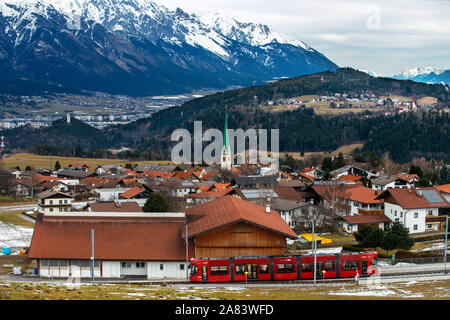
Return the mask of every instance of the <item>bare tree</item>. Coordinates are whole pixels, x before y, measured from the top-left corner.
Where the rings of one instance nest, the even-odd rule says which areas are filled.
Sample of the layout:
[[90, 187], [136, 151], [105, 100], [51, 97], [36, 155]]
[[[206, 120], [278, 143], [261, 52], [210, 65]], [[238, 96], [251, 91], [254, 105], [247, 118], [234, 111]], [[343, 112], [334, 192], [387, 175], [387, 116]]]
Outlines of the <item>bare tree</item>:
[[0, 192], [2, 195], [6, 195], [10, 194], [14, 186], [14, 176], [6, 170], [1, 168], [0, 169]]

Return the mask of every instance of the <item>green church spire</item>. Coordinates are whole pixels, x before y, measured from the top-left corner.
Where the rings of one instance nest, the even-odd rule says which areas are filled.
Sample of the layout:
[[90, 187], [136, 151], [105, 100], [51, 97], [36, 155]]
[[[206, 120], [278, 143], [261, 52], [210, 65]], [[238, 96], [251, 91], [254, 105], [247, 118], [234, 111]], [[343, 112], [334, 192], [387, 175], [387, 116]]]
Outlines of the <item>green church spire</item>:
[[229, 143], [228, 130], [227, 113], [227, 106], [226, 109], [225, 123], [224, 130], [223, 146], [227, 152], [229, 149]]

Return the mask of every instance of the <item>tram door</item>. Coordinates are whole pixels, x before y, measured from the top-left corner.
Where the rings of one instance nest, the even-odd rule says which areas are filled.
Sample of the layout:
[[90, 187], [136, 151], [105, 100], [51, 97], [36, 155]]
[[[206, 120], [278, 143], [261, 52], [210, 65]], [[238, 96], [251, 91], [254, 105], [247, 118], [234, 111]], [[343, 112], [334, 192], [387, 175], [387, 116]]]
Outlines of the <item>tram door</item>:
[[202, 265], [202, 280], [203, 282], [207, 282], [208, 280], [208, 266], [206, 265]]
[[323, 276], [322, 270], [323, 271], [324, 269], [324, 263], [323, 261], [319, 261], [317, 262], [316, 263], [316, 276]]
[[247, 267], [248, 272], [247, 279], [250, 280], [257, 280], [258, 278], [258, 265], [256, 264], [248, 264]]
[[367, 275], [368, 267], [368, 261], [365, 259], [363, 259], [362, 262], [362, 273], [363, 275]]

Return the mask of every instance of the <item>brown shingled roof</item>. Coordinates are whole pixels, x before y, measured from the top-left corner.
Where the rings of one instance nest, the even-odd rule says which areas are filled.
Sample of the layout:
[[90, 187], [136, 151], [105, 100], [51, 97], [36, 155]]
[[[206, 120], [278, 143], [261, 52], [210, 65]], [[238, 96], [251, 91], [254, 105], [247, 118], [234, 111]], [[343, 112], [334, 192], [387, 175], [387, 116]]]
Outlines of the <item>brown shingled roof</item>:
[[[90, 259], [91, 255], [91, 229], [94, 229], [95, 247], [95, 258], [101, 260], [145, 260], [168, 261], [182, 261], [186, 260], [185, 243], [181, 236], [181, 231], [185, 226], [185, 218], [138, 218], [114, 219], [114, 217], [103, 217], [71, 219], [70, 217], [49, 217], [43, 216], [42, 219], [37, 219], [29, 253], [30, 258]], [[190, 243], [189, 256], [193, 258], [194, 246]]]
[[[190, 215], [200, 217], [188, 224], [188, 228], [190, 237], [240, 221], [245, 221], [284, 235], [290, 238], [296, 238], [297, 236], [276, 211], [270, 209], [270, 213], [267, 213], [265, 208], [256, 204], [231, 196], [227, 196], [196, 206], [186, 209], [186, 215]], [[185, 232], [183, 229], [183, 237], [185, 237]]]
[[373, 224], [387, 222], [391, 222], [391, 219], [384, 215], [362, 215], [358, 216], [347, 216], [341, 217], [343, 220], [350, 224], [358, 225], [359, 224]]
[[143, 212], [141, 207], [139, 206], [137, 202], [121, 202], [120, 204], [115, 202], [101, 202], [97, 203], [90, 203], [89, 206], [92, 210], [94, 212]]

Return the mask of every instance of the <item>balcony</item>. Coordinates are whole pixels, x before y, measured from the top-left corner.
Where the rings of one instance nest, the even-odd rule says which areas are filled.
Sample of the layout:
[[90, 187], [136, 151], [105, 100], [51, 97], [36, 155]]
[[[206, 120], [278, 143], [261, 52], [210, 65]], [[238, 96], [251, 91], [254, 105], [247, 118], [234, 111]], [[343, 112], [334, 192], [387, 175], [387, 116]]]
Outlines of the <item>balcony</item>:
[[382, 209], [371, 209], [373, 210], [367, 209], [360, 209], [359, 207], [358, 212], [358, 214], [361, 215], [384, 215], [384, 210]]

